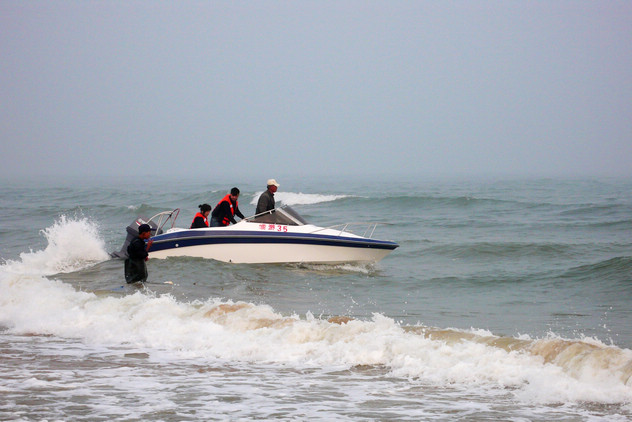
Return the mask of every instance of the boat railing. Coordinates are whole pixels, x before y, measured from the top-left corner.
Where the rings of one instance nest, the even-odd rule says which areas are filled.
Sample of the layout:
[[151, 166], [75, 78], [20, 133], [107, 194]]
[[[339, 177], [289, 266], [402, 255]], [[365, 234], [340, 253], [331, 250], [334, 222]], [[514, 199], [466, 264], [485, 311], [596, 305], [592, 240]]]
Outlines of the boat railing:
[[148, 221], [148, 223], [157, 219], [157, 225], [156, 234], [160, 234], [162, 229], [171, 219], [171, 225], [170, 230], [174, 227], [175, 223], [181, 209], [177, 208], [172, 211], [164, 211], [157, 214], [151, 217]]
[[[378, 225], [386, 225], [390, 223], [368, 222], [350, 222], [348, 223], [343, 223], [335, 225], [317, 229], [310, 233], [317, 233], [321, 231], [328, 230], [335, 230], [339, 232], [338, 236], [348, 233], [359, 235], [359, 231], [364, 228], [364, 233], [360, 236], [371, 239], [375, 230]], [[350, 229], [355, 226], [360, 228], [357, 233]]]

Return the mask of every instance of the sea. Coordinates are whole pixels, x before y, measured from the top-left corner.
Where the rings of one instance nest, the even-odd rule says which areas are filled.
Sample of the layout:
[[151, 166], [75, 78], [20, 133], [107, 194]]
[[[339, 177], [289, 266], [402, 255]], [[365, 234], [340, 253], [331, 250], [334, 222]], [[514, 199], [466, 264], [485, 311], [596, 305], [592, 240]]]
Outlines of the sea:
[[[240, 421], [249, 420], [328, 421], [632, 421], [632, 180], [628, 178], [442, 177], [285, 177], [266, 175], [225, 181], [188, 177], [76, 177], [4, 178], [0, 193], [0, 421]], [[195, 258], [149, 259], [146, 285], [126, 285], [122, 261], [109, 254], [120, 249], [126, 237], [125, 227], [139, 216], [149, 217], [164, 210], [181, 209], [175, 226], [188, 228], [200, 203], [216, 204], [234, 185], [241, 189], [239, 207], [246, 216], [252, 215], [266, 179], [275, 176], [281, 185], [276, 195], [277, 206], [290, 205], [309, 222], [325, 227], [348, 222], [378, 222], [373, 238], [396, 241], [400, 246], [380, 262], [372, 265], [233, 264]]]

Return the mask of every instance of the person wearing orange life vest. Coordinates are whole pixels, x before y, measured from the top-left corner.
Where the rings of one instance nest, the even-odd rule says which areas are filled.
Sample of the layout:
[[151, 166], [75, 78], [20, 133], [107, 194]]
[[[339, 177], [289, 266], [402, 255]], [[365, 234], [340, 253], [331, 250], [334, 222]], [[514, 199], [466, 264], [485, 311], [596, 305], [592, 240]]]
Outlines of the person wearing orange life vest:
[[235, 224], [237, 223], [234, 217], [236, 215], [242, 219], [245, 218], [238, 207], [238, 198], [240, 193], [239, 188], [233, 187], [230, 193], [223, 198], [219, 202], [213, 210], [211, 216], [211, 227], [216, 227], [227, 226], [231, 223]]
[[191, 229], [209, 227], [208, 217], [211, 211], [212, 207], [208, 204], [204, 203], [206, 204], [199, 205], [200, 211], [195, 215], [190, 227]]

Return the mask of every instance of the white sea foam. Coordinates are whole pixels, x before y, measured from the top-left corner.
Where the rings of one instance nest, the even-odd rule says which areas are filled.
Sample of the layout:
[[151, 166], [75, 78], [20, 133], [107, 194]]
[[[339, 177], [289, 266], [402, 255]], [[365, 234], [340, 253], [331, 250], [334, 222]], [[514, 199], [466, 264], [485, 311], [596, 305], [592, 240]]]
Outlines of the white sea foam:
[[[275, 195], [275, 201], [284, 205], [288, 205], [292, 206], [297, 205], [311, 205], [325, 202], [329, 202], [349, 197], [349, 195], [333, 195], [313, 194], [298, 192], [300, 193], [288, 192], [277, 192]], [[257, 192], [254, 196], [250, 203], [256, 205], [259, 197], [262, 192]]]
[[21, 261], [9, 261], [3, 266], [3, 270], [24, 273], [48, 275], [75, 271], [105, 260], [109, 258], [108, 254], [105, 249], [105, 244], [99, 235], [97, 225], [86, 218], [69, 218], [63, 215], [51, 226], [41, 231], [48, 241], [47, 247], [41, 251], [33, 251], [20, 254]]
[[311, 270], [319, 274], [336, 273], [347, 272], [354, 273], [371, 274], [375, 269], [375, 264], [371, 263], [364, 264], [356, 263], [348, 263], [335, 265], [304, 263], [296, 263], [288, 266], [292, 266], [306, 270]]
[[[390, 318], [376, 313], [369, 321], [345, 319], [341, 321], [319, 319], [309, 314], [302, 316], [283, 316], [267, 305], [209, 299], [203, 302], [182, 303], [168, 295], [156, 296], [139, 291], [126, 296], [103, 296], [76, 291], [69, 285], [37, 275], [16, 274], [0, 268], [0, 324], [16, 334], [44, 334], [77, 339], [94, 346], [123, 346], [171, 354], [173, 359], [190, 358], [206, 361], [220, 360], [260, 364], [273, 363], [303, 367], [330, 367], [385, 366], [396, 376], [421, 380], [438, 386], [457, 385], [493, 390], [509, 389], [523, 401], [539, 403], [585, 401], [609, 403], [626, 403], [632, 399], [632, 384], [621, 376], [632, 363], [632, 351], [590, 344], [588, 349], [578, 341], [572, 341], [571, 348], [553, 358], [530, 350], [539, 347], [533, 340], [519, 350], [511, 350], [492, 343], [486, 334], [445, 330], [427, 336], [417, 330], [406, 330]], [[597, 349], [591, 359], [585, 356], [593, 348]], [[572, 347], [579, 348], [573, 355]]]

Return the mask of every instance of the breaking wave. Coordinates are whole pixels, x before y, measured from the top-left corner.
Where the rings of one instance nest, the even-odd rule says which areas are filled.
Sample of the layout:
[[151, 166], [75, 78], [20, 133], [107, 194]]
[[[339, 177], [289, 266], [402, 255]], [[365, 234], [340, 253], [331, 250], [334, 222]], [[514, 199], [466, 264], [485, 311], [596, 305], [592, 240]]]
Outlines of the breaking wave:
[[[349, 197], [349, 195], [331, 195], [317, 194], [286, 192], [277, 192], [275, 195], [276, 202], [284, 205], [288, 205], [292, 206], [297, 205], [311, 205], [321, 203], [334, 201]], [[256, 205], [259, 197], [262, 192], [257, 192], [249, 204]]]
[[341, 367], [374, 366], [387, 368], [394, 375], [441, 386], [458, 385], [510, 390], [518, 399], [535, 403], [579, 402], [628, 403], [632, 400], [632, 351], [605, 345], [593, 339], [570, 340], [554, 337], [537, 340], [495, 336], [482, 330], [467, 331], [401, 326], [392, 319], [380, 314], [366, 321], [340, 316], [317, 318], [310, 314], [283, 316], [267, 305], [223, 300], [216, 298], [188, 303], [180, 302], [169, 295], [158, 296], [141, 291], [121, 297], [76, 291], [69, 285], [39, 276], [10, 275], [1, 270], [0, 325], [7, 327], [12, 334], [52, 335], [78, 339], [93, 345], [119, 347], [130, 344], [148, 351], [167, 351], [175, 359], [193, 357], [200, 361], [224, 360], [253, 363], [272, 363], [302, 367]]
[[41, 231], [48, 243], [44, 250], [21, 253], [19, 261], [9, 260], [0, 268], [6, 271], [31, 274], [50, 275], [75, 271], [105, 260], [110, 258], [105, 249], [105, 243], [99, 234], [98, 226], [87, 218], [68, 218], [63, 214], [53, 225]]

